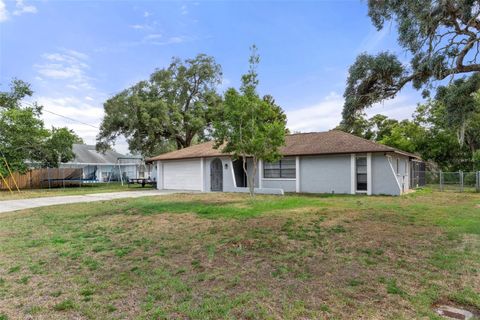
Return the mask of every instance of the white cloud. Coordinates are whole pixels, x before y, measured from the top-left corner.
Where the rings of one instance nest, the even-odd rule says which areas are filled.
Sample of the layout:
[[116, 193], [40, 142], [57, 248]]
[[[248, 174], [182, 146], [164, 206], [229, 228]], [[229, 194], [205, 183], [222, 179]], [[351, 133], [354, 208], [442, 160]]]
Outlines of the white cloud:
[[[37, 102], [45, 107], [42, 117], [47, 127], [53, 126], [58, 127], [67, 127], [73, 130], [89, 144], [95, 144], [99, 126], [104, 114], [103, 107], [103, 103], [108, 96], [94, 88], [94, 78], [90, 75], [89, 58], [87, 54], [78, 51], [67, 49], [61, 49], [56, 52], [52, 52], [43, 54], [39, 63], [34, 66], [38, 74], [37, 78], [43, 79], [37, 82], [36, 87], [36, 91], [38, 95]], [[63, 116], [63, 117], [47, 112], [49, 111], [58, 114]], [[118, 146], [122, 147], [121, 142]]]
[[162, 38], [162, 35], [157, 33], [158, 34], [150, 34], [144, 37], [144, 40], [148, 41], [149, 40], [153, 40]]
[[133, 25], [130, 25], [131, 28], [135, 29], [140, 30], [145, 28], [145, 25], [137, 24]]
[[[29, 5], [25, 4], [24, 0], [16, 0], [15, 10], [11, 13], [15, 16], [19, 16], [28, 13], [33, 14], [37, 13], [37, 8], [33, 5]], [[9, 18], [9, 13], [4, 0], [0, 0], [0, 23], [8, 20]]]
[[[293, 110], [286, 111], [288, 121], [286, 126], [293, 132], [301, 132], [324, 131], [330, 130], [336, 127], [340, 122], [342, 118], [342, 112], [344, 101], [342, 96], [335, 92], [332, 92], [318, 104]], [[366, 110], [367, 118], [377, 114], [382, 114], [394, 119], [400, 120], [409, 119], [416, 108], [416, 104], [408, 95], [401, 95], [392, 100], [388, 100], [382, 103], [377, 104]]]
[[[89, 144], [95, 144], [95, 139], [98, 132], [98, 129], [91, 126], [99, 127], [103, 114], [103, 108], [99, 106], [81, 101], [83, 100], [72, 96], [62, 97], [56, 97], [40, 96], [36, 101], [45, 108], [42, 117], [47, 127], [53, 126], [58, 127], [67, 127], [73, 130]], [[50, 111], [63, 116], [63, 117], [47, 112]], [[87, 125], [77, 122], [78, 121], [92, 125], [92, 126]]]
[[184, 3], [180, 8], [181, 14], [183, 15], [187, 15], [188, 13], [188, 9], [186, 5]]
[[152, 15], [153, 14], [147, 11], [144, 12], [144, 17], [148, 17]]
[[90, 83], [91, 79], [87, 74], [89, 67], [87, 62], [88, 58], [88, 55], [74, 50], [63, 49], [59, 52], [42, 54], [42, 62], [33, 66], [37, 71], [39, 75], [45, 79], [69, 81], [63, 84], [68, 88], [77, 90], [82, 89], [91, 89], [92, 87]]
[[174, 36], [166, 38], [163, 37], [163, 35], [157, 33], [155, 34], [149, 34], [143, 37], [140, 41], [136, 41], [128, 42], [121, 44], [124, 46], [130, 47], [142, 45], [155, 45], [160, 46], [174, 44], [178, 44], [183, 43], [189, 40], [187, 37], [181, 36]]
[[386, 25], [379, 31], [377, 31], [377, 29], [372, 27], [368, 34], [362, 41], [356, 51], [359, 52], [368, 52], [375, 51], [382, 42], [385, 37], [390, 34], [391, 34], [390, 29], [388, 25]]
[[158, 45], [178, 44], [182, 43], [186, 41], [186, 38], [182, 36], [175, 36], [164, 39], [160, 39], [163, 37], [159, 34], [154, 34], [156, 35], [148, 35], [144, 37], [142, 42], [143, 44]]
[[82, 60], [86, 60], [90, 57], [86, 54], [75, 50], [68, 49], [64, 49], [62, 50], [71, 56], [72, 56], [78, 59]]
[[[83, 139], [85, 143], [94, 145], [96, 142], [96, 138], [104, 113], [102, 104], [105, 98], [102, 94], [94, 97], [86, 96], [82, 99], [74, 96], [65, 96], [61, 97], [41, 96], [36, 101], [45, 108], [42, 117], [45, 123], [46, 127], [67, 127], [75, 132]], [[115, 149], [121, 153], [128, 154], [128, 145], [125, 138], [121, 137], [116, 140]], [[62, 115], [63, 117], [56, 115], [57, 114]], [[55, 114], [49, 113], [54, 112]]]
[[285, 112], [288, 120], [287, 125], [291, 132], [299, 132], [324, 131], [332, 129], [337, 126], [341, 119], [341, 114], [343, 103], [343, 99], [338, 93], [332, 92], [319, 103], [311, 106]]
[[377, 114], [382, 114], [387, 116], [391, 118], [399, 120], [410, 119], [415, 110], [417, 106], [417, 102], [413, 101], [409, 96], [405, 95], [399, 95], [393, 99], [387, 100], [383, 102], [375, 104], [372, 108], [367, 109], [366, 112], [367, 116], [370, 117]]
[[153, 26], [155, 23], [153, 25], [151, 24], [135, 24], [128, 26], [131, 28], [137, 30], [144, 30], [146, 31], [155, 29], [154, 28], [154, 26]]
[[[95, 144], [100, 125], [104, 115], [103, 104], [108, 95], [96, 89], [94, 79], [91, 74], [91, 70], [89, 65], [90, 57], [82, 52], [64, 48], [57, 51], [43, 54], [40, 62], [34, 66], [42, 80], [37, 83], [36, 91], [38, 95], [37, 102], [45, 107], [42, 117], [46, 126], [67, 127], [73, 130], [88, 144]], [[122, 153], [128, 152], [128, 146], [124, 138], [116, 140], [115, 149]]]
[[8, 20], [8, 12], [5, 4], [3, 0], [0, 0], [0, 22], [4, 22], [4, 21]]
[[16, 10], [12, 13], [17, 16], [27, 13], [29, 13], [33, 14], [37, 13], [37, 9], [35, 6], [31, 5], [26, 5], [23, 0], [16, 0]]

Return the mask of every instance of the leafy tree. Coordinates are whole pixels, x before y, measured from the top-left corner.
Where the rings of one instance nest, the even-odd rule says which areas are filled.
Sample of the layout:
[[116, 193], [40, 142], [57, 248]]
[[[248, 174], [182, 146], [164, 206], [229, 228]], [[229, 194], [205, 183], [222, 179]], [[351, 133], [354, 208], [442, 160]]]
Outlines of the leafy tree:
[[445, 105], [436, 100], [431, 100], [426, 103], [418, 106], [414, 115], [414, 121], [424, 128], [424, 134], [417, 139], [416, 144], [417, 152], [421, 154], [422, 158], [427, 161], [432, 161], [436, 163], [440, 169], [447, 171], [466, 170], [471, 169], [471, 151], [466, 147], [459, 144], [457, 137], [456, 131], [449, 126], [446, 117]]
[[148, 80], [142, 81], [123, 91], [108, 100], [104, 104], [105, 114], [97, 141], [97, 148], [104, 149], [115, 141], [117, 137], [121, 135], [125, 136], [132, 152], [139, 152], [147, 156], [164, 152], [175, 148], [179, 149], [190, 146], [197, 141], [204, 140], [208, 134], [211, 125], [213, 112], [221, 102], [221, 98], [216, 92], [216, 87], [221, 81], [221, 67], [215, 62], [214, 58], [200, 53], [193, 59], [182, 60], [174, 58], [168, 68], [155, 71]]
[[480, 88], [480, 74], [473, 74], [471, 77], [458, 79], [447, 86], [443, 86], [439, 87], [435, 98], [444, 105], [444, 117], [448, 126], [457, 132], [459, 144], [463, 145], [465, 141], [467, 145], [473, 152], [480, 146], [480, 140], [478, 139], [480, 134], [478, 124], [480, 112], [480, 105], [475, 98], [475, 94]]
[[[258, 80], [257, 67], [260, 59], [254, 46], [249, 60], [250, 66], [248, 73], [242, 76], [242, 85], [239, 92], [233, 88], [226, 90], [223, 109], [214, 122], [214, 128], [213, 135], [216, 148], [221, 148], [221, 152], [230, 153], [236, 159], [241, 158], [243, 162], [243, 170], [247, 176], [250, 195], [254, 197], [255, 179], [258, 160], [271, 162], [282, 158], [279, 149], [285, 143], [286, 125], [286, 116], [271, 96], [267, 95], [262, 98], [257, 93]], [[253, 170], [248, 171], [246, 166], [247, 158], [252, 158]]]
[[72, 131], [67, 128], [57, 128], [53, 127], [50, 132], [49, 136], [44, 142], [42, 148], [42, 152], [41, 161], [43, 166], [50, 167], [58, 167], [60, 163], [69, 161], [75, 158], [75, 154], [73, 153], [72, 146], [74, 143], [78, 143], [83, 144], [83, 140]]
[[382, 52], [377, 55], [363, 53], [358, 56], [354, 64], [350, 67], [346, 90], [344, 94], [345, 100], [343, 111], [343, 118], [344, 126], [351, 126], [360, 112], [376, 103], [386, 99], [392, 98], [408, 83], [412, 83], [415, 89], [428, 88], [431, 81], [442, 80], [449, 76], [480, 71], [478, 60], [480, 41], [480, 8], [478, 1], [466, 0], [453, 0], [449, 1], [423, 0], [412, 1], [396, 0], [381, 1], [375, 0], [369, 0], [368, 4], [370, 17], [375, 27], [380, 31], [388, 22], [393, 21], [398, 33], [398, 44], [412, 55], [408, 65], [404, 65], [394, 54], [387, 52]]
[[371, 140], [380, 142], [381, 141], [388, 138], [392, 133], [392, 132], [399, 124], [399, 120], [391, 119], [384, 115], [378, 114], [368, 119], [364, 114], [361, 115], [357, 115], [352, 124], [353, 125], [347, 126], [342, 122], [337, 128], [337, 129]]
[[474, 166], [474, 170], [479, 171], [480, 171], [480, 150], [478, 150], [473, 153], [473, 157], [472, 158]]
[[[461, 79], [445, 87], [439, 87], [435, 99], [431, 99], [417, 107], [412, 120], [397, 121], [382, 115], [376, 115], [368, 119], [358, 116], [354, 123], [362, 123], [361, 127], [357, 125], [347, 128], [340, 124], [339, 128], [346, 131], [371, 140], [407, 151], [420, 154], [423, 160], [434, 162], [441, 169], [445, 171], [470, 170], [478, 170], [478, 151], [480, 143], [480, 111], [479, 104], [480, 95], [479, 91], [473, 91], [477, 74], [468, 79]], [[459, 141], [459, 129], [464, 125], [465, 142]], [[464, 111], [468, 116], [456, 112], [457, 108]], [[455, 104], [455, 108], [450, 105]]]
[[378, 141], [383, 144], [403, 150], [409, 152], [418, 152], [418, 142], [423, 136], [424, 132], [423, 128], [413, 121], [405, 120], [399, 122], [395, 120], [391, 119], [387, 119], [391, 125], [388, 132], [384, 131], [381, 136], [378, 136]]
[[[42, 107], [34, 103], [29, 106], [22, 106], [22, 100], [27, 97], [32, 96], [33, 92], [28, 84], [20, 80], [12, 80], [10, 92], [0, 92], [0, 172], [4, 175], [8, 175], [8, 170], [4, 162], [4, 157], [13, 171], [25, 172], [28, 168], [27, 161], [38, 161], [45, 165], [58, 166], [58, 163], [68, 161], [73, 158], [72, 145], [78, 138], [73, 132], [65, 128], [52, 129], [51, 131], [45, 128], [42, 120], [40, 119]], [[51, 157], [54, 151], [55, 156]], [[60, 158], [57, 154], [61, 154]]]
[[368, 122], [369, 124], [372, 137], [369, 138], [377, 141], [381, 141], [388, 137], [392, 135], [392, 131], [399, 125], [398, 121], [394, 119], [390, 119], [384, 115], [378, 114], [370, 118]]
[[335, 129], [344, 131], [363, 138], [371, 140], [375, 140], [373, 136], [372, 127], [372, 123], [366, 118], [366, 114], [362, 112], [363, 113], [359, 113], [354, 117], [347, 123], [345, 121], [341, 121], [341, 122]]
[[0, 108], [8, 109], [21, 108], [21, 102], [24, 98], [28, 96], [32, 96], [33, 92], [31, 88], [30, 84], [18, 79], [13, 79], [10, 85], [10, 91], [0, 92]]

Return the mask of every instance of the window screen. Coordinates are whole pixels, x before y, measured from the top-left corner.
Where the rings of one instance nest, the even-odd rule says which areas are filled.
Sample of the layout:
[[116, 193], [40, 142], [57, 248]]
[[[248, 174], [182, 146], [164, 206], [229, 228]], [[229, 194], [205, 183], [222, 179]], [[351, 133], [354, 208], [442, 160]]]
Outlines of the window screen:
[[292, 179], [296, 178], [296, 160], [293, 158], [284, 158], [277, 162], [268, 163], [268, 162], [264, 164], [264, 178], [292, 178]]
[[356, 163], [357, 191], [367, 191], [367, 161], [366, 157], [357, 157], [356, 159]]

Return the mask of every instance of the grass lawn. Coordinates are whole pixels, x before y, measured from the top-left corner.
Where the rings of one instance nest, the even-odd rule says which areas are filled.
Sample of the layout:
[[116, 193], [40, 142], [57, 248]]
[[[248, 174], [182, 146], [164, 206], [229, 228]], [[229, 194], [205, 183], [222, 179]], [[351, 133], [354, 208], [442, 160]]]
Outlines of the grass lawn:
[[126, 319], [410, 319], [415, 318], [438, 319], [431, 307], [438, 302], [464, 306], [473, 311], [480, 309], [480, 195], [471, 193], [440, 193], [424, 190], [400, 197], [332, 196], [260, 196], [253, 202], [242, 194], [189, 194], [119, 200], [89, 204], [47, 207], [0, 215], [0, 319]]
[[19, 192], [15, 191], [12, 193], [7, 190], [0, 190], [0, 201], [5, 200], [21, 199], [42, 197], [69, 195], [78, 195], [98, 193], [109, 192], [128, 191], [148, 189], [152, 189], [152, 187], [147, 185], [143, 188], [138, 184], [133, 184], [129, 186], [126, 185], [122, 186], [121, 183], [113, 182], [111, 183], [100, 183], [84, 184], [81, 187], [73, 186], [65, 188], [39, 189], [26, 189]]

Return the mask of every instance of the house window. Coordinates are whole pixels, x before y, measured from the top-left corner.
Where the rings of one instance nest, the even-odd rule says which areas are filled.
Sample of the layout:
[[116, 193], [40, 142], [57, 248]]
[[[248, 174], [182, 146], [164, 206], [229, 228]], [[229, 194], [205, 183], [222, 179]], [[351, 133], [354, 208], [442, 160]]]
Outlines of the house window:
[[356, 157], [356, 177], [357, 191], [367, 191], [367, 157], [363, 156], [358, 156], [360, 157]]
[[266, 162], [264, 165], [264, 178], [281, 178], [296, 179], [296, 162], [295, 158], [284, 158], [279, 161], [270, 163]]

